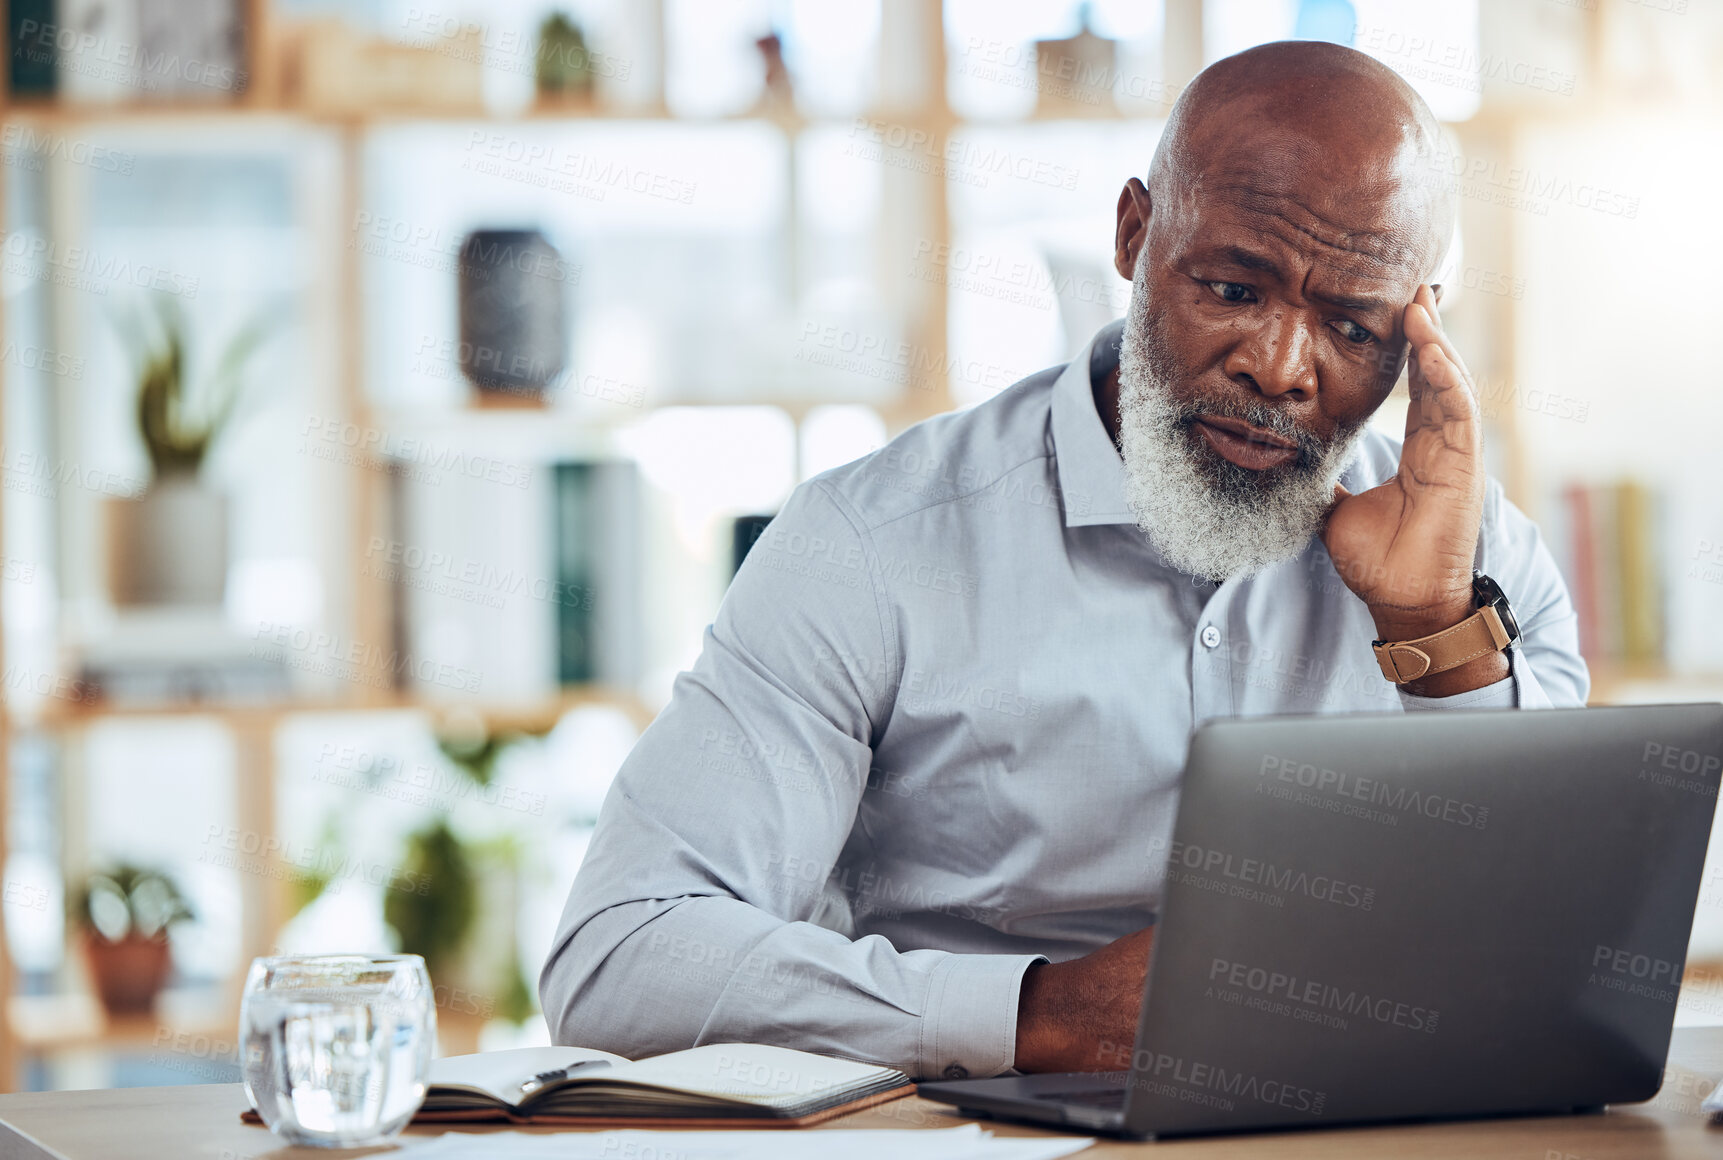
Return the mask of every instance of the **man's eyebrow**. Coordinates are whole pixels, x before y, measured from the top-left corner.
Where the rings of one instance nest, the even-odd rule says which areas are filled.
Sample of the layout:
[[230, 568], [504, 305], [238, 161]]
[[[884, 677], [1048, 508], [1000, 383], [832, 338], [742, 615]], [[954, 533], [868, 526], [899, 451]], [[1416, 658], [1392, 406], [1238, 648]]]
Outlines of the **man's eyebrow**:
[[[1263, 254], [1237, 246], [1225, 246], [1218, 251], [1218, 257], [1224, 261], [1240, 268], [1264, 272], [1277, 278], [1281, 276], [1281, 269], [1273, 259]], [[1395, 310], [1395, 303], [1386, 299], [1364, 296], [1311, 292], [1313, 296], [1340, 308], [1360, 313]]]
[[1391, 311], [1395, 304], [1385, 299], [1318, 292], [1312, 291], [1312, 295], [1340, 308], [1362, 313], [1368, 313], [1376, 311]]
[[1265, 255], [1236, 246], [1226, 246], [1219, 251], [1219, 256], [1224, 260], [1241, 268], [1259, 271], [1278, 277], [1281, 273], [1280, 267], [1270, 258]]

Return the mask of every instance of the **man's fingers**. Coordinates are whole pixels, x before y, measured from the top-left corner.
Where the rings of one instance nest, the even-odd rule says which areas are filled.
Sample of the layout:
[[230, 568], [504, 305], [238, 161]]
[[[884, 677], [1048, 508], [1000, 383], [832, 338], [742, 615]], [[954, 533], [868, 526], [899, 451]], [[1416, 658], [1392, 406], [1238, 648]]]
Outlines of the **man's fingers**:
[[1420, 351], [1427, 345], [1433, 343], [1439, 346], [1446, 357], [1464, 372], [1464, 361], [1441, 327], [1433, 296], [1427, 287], [1420, 287], [1414, 302], [1407, 307], [1404, 319], [1405, 335], [1415, 353]]
[[1429, 390], [1438, 392], [1454, 389], [1469, 391], [1469, 383], [1462, 367], [1457, 364], [1439, 344], [1429, 342], [1415, 352], [1416, 360], [1424, 386]]
[[1420, 289], [1413, 302], [1406, 308], [1403, 323], [1406, 337], [1415, 349], [1429, 342], [1436, 341], [1440, 336], [1440, 330], [1433, 307], [1427, 307], [1424, 287]]
[[1476, 406], [1469, 382], [1461, 367], [1451, 360], [1440, 345], [1431, 342], [1417, 350], [1413, 356], [1420, 369], [1424, 387], [1420, 402], [1424, 422], [1436, 425], [1455, 420], [1472, 421], [1476, 416]]
[[1424, 426], [1439, 426], [1455, 420], [1472, 420], [1475, 416], [1475, 393], [1462, 359], [1441, 329], [1434, 293], [1428, 285], [1420, 286], [1404, 314], [1404, 332], [1411, 346], [1408, 375], [1408, 389], [1411, 401], [1407, 417], [1406, 436]]
[[1423, 425], [1423, 398], [1429, 389], [1420, 361], [1420, 345], [1414, 342], [1407, 360], [1407, 387], [1409, 401], [1403, 435], [1409, 437]]

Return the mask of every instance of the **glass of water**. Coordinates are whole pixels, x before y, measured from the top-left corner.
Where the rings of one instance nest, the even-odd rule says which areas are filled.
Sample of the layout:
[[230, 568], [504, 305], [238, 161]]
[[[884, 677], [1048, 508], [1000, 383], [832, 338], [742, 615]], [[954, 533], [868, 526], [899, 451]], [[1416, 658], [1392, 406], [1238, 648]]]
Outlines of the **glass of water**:
[[257, 958], [250, 968], [242, 1001], [240, 1034], [243, 1078], [248, 1097], [270, 1130], [294, 1144], [353, 1148], [381, 1142], [399, 1133], [422, 1103], [436, 1036], [433, 991], [421, 956], [316, 955]]

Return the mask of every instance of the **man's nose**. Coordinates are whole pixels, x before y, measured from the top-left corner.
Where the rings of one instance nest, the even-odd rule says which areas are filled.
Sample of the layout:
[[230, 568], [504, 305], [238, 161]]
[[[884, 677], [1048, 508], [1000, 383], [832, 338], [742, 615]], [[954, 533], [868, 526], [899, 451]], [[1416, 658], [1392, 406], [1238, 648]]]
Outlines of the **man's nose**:
[[1314, 357], [1314, 338], [1305, 320], [1297, 311], [1279, 310], [1268, 318], [1253, 332], [1245, 336], [1228, 355], [1224, 369], [1229, 376], [1271, 398], [1289, 394], [1301, 399], [1314, 398], [1318, 388]]

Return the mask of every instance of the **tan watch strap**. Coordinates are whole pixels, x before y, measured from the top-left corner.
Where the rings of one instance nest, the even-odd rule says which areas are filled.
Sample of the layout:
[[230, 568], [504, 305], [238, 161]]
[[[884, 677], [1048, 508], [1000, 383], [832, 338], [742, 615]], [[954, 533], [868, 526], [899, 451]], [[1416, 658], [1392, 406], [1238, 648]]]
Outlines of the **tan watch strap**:
[[1427, 637], [1405, 642], [1376, 642], [1373, 646], [1376, 657], [1386, 679], [1397, 684], [1404, 684], [1457, 667], [1478, 657], [1505, 649], [1511, 640], [1495, 608], [1486, 606], [1455, 626]]

